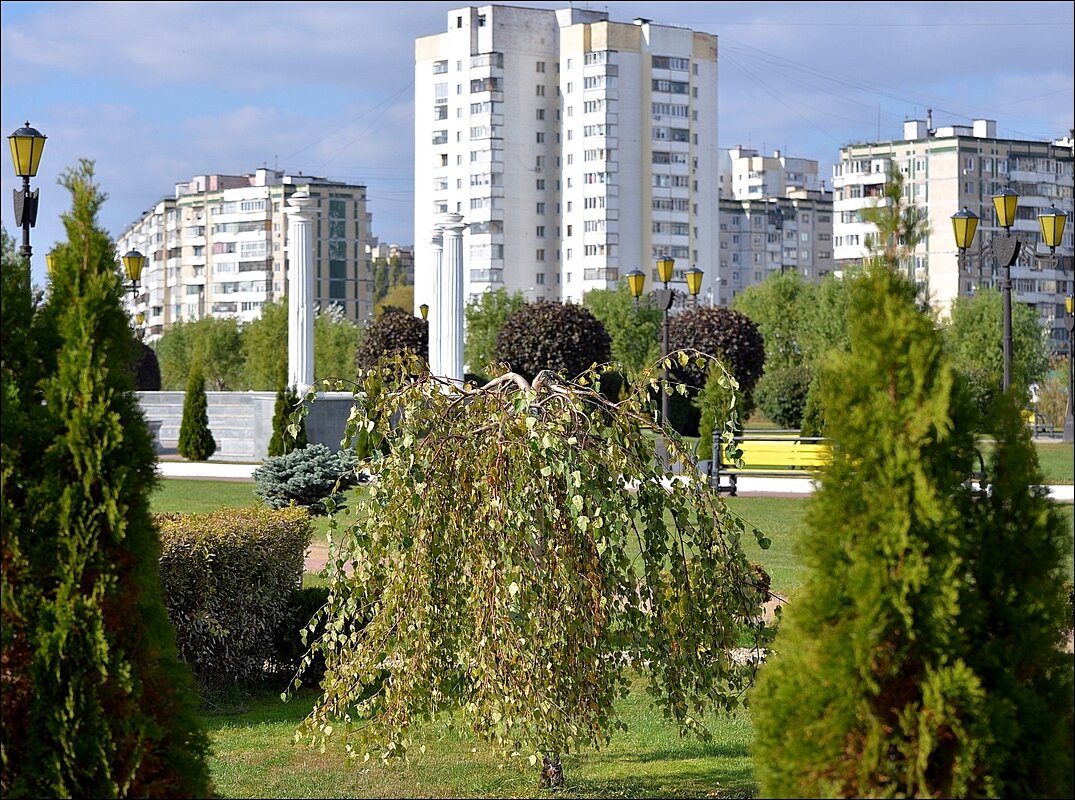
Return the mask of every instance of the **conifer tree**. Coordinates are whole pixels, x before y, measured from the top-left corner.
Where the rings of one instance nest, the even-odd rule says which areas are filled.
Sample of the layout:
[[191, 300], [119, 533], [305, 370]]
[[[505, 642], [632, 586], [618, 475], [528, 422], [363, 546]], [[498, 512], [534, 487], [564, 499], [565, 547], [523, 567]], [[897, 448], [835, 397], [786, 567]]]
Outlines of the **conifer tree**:
[[209, 426], [204, 374], [200, 363], [196, 363], [191, 369], [184, 398], [184, 407], [178, 443], [178, 453], [190, 461], [204, 461], [209, 459], [216, 450], [216, 443]]
[[288, 454], [294, 450], [304, 448], [308, 443], [304, 419], [302, 417], [297, 423], [297, 435], [292, 435], [289, 429], [291, 425], [291, 415], [296, 409], [299, 403], [298, 395], [294, 388], [282, 386], [278, 389], [274, 408], [273, 431], [268, 448], [268, 456], [274, 457]]
[[[4, 797], [187, 797], [208, 795], [207, 739], [196, 713], [196, 697], [189, 669], [178, 660], [174, 632], [163, 605], [157, 569], [159, 545], [148, 507], [155, 480], [155, 458], [150, 435], [134, 394], [131, 367], [138, 352], [120, 301], [122, 290], [114, 259], [114, 245], [96, 222], [104, 198], [93, 181], [92, 163], [84, 161], [60, 181], [73, 193], [73, 210], [63, 218], [69, 240], [56, 251], [50, 294], [43, 307], [29, 301], [29, 282], [12, 272], [27, 267], [3, 257], [3, 434], [2, 455], [3, 573], [3, 665], [2, 788]], [[8, 327], [17, 322], [23, 326], [17, 334]]]
[[865, 275], [852, 280], [849, 314], [850, 353], [834, 353], [822, 371], [821, 390], [828, 431], [838, 455], [809, 506], [803, 553], [811, 573], [800, 594], [789, 606], [772, 654], [752, 694], [755, 761], [763, 795], [792, 797], [895, 796], [1071, 796], [1072, 660], [1059, 651], [1062, 613], [1058, 572], [1064, 532], [1056, 511], [1027, 487], [1041, 481], [1032, 447], [1012, 405], [998, 409], [994, 422], [997, 450], [989, 472], [990, 493], [968, 487], [978, 419], [928, 316], [916, 307], [914, 285], [879, 258]]

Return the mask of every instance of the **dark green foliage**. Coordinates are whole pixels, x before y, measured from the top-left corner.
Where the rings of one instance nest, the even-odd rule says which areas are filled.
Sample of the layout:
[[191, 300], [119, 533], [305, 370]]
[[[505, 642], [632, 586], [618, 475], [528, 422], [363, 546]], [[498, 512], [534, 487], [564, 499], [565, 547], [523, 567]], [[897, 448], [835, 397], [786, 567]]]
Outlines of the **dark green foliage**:
[[255, 494], [272, 508], [282, 508], [292, 505], [306, 507], [312, 515], [325, 515], [327, 502], [340, 509], [344, 504], [347, 490], [357, 485], [354, 452], [345, 449], [333, 454], [324, 444], [311, 444], [287, 454], [269, 458], [252, 473], [256, 484]]
[[723, 431], [734, 409], [737, 415], [741, 401], [741, 395], [725, 374], [725, 370], [714, 364], [709, 371], [704, 388], [694, 399], [694, 403], [700, 412], [698, 431], [699, 439], [696, 457], [700, 460], [713, 458], [712, 439], [714, 431]]
[[201, 514], [158, 515], [162, 546], [159, 567], [165, 605], [176, 629], [180, 656], [190, 665], [203, 688], [217, 690], [231, 684], [254, 684], [264, 676], [266, 663], [274, 660], [279, 627], [291, 624], [289, 602], [292, 593], [301, 583], [306, 553], [313, 535], [308, 513], [302, 509], [240, 508]]
[[[327, 587], [309, 587], [292, 590], [280, 622], [277, 626], [273, 644], [273, 658], [279, 670], [293, 674], [298, 671], [303, 658], [308, 652], [310, 642], [324, 634], [324, 618], [318, 620], [312, 632], [307, 634], [304, 630], [328, 601], [329, 591]], [[325, 667], [323, 654], [316, 652], [311, 662], [303, 671], [305, 683], [318, 683], [323, 675]]]
[[395, 354], [410, 351], [428, 361], [428, 324], [425, 320], [398, 309], [387, 309], [365, 328], [356, 356], [356, 365], [359, 370], [369, 369], [384, 355]]
[[823, 437], [827, 435], [824, 414], [824, 410], [820, 386], [820, 373], [815, 373], [808, 388], [800, 428], [801, 435], [805, 437]]
[[587, 308], [577, 305], [542, 301], [526, 304], [506, 319], [497, 337], [496, 348], [497, 360], [508, 364], [513, 371], [531, 380], [543, 370], [550, 370], [571, 379], [594, 365], [608, 362], [611, 356], [611, 340], [605, 328]]
[[24, 264], [10, 259], [5, 241], [3, 264], [2, 439], [3, 673], [2, 775], [0, 783], [4, 797], [192, 797], [209, 795], [208, 740], [196, 711], [197, 699], [189, 669], [178, 660], [174, 631], [164, 610], [157, 568], [159, 540], [148, 509], [155, 482], [155, 458], [151, 438], [134, 393], [133, 365], [138, 354], [121, 301], [123, 291], [114, 258], [114, 245], [98, 224], [97, 215], [104, 198], [93, 181], [92, 163], [84, 161], [60, 180], [73, 194], [73, 211], [64, 217], [68, 241], [56, 249], [49, 296], [44, 307], [31, 302]]
[[1066, 533], [1057, 510], [1027, 486], [1042, 483], [1032, 446], [1015, 404], [1002, 402], [989, 425], [998, 445], [989, 468], [990, 492], [979, 492], [964, 485], [974, 465], [974, 431], [980, 421], [948, 360], [933, 321], [916, 306], [916, 287], [893, 270], [876, 265], [850, 285], [849, 324], [851, 351], [833, 355], [822, 371], [821, 390], [828, 432], [839, 454], [809, 506], [803, 556], [810, 568], [809, 579], [785, 612], [780, 634], [752, 695], [755, 763], [765, 797], [905, 796], [1072, 796], [1072, 657], [1061, 651], [1062, 604], [1059, 571]]
[[629, 372], [636, 373], [656, 362], [659, 357], [663, 314], [662, 310], [647, 302], [636, 303], [627, 286], [626, 279], [621, 279], [615, 289], [591, 290], [584, 295], [583, 303], [605, 327], [611, 339], [611, 349], [612, 359], [623, 364]]
[[155, 351], [143, 342], [137, 342], [139, 352], [134, 367], [135, 388], [139, 391], [160, 391], [162, 385], [160, 367]]
[[178, 454], [191, 461], [204, 461], [209, 459], [216, 450], [216, 443], [209, 426], [205, 382], [200, 364], [196, 363], [190, 372], [184, 399], [184, 404], [178, 443]]
[[526, 300], [520, 291], [509, 295], [506, 289], [501, 289], [482, 293], [479, 298], [468, 303], [465, 309], [465, 326], [464, 360], [469, 369], [476, 373], [484, 374], [488, 367], [496, 361], [496, 343], [498, 334], [506, 319], [523, 306]]
[[[207, 317], [193, 322], [178, 322], [166, 331], [155, 344], [162, 375], [162, 385], [165, 390], [182, 390], [189, 379], [189, 373], [195, 362], [200, 362], [207, 385], [214, 391], [237, 391], [247, 389], [243, 344], [237, 321], [227, 317]], [[276, 386], [275, 382], [264, 388]]]
[[809, 369], [803, 366], [796, 366], [765, 373], [759, 380], [754, 393], [755, 403], [765, 416], [781, 428], [790, 429], [797, 429], [801, 427], [812, 375]]
[[[957, 298], [953, 303], [948, 323], [944, 327], [944, 338], [954, 365], [969, 382], [980, 411], [985, 414], [992, 406], [995, 397], [1001, 392], [1003, 369], [1003, 321], [1001, 293], [994, 289], [984, 289], [969, 297]], [[1024, 405], [1029, 402], [1029, 386], [1039, 382], [1047, 375], [1049, 367], [1049, 352], [1042, 330], [1037, 310], [1025, 304], [1012, 301], [1012, 386], [1017, 391], [1019, 400]]]
[[292, 387], [279, 387], [274, 408], [273, 431], [268, 448], [269, 457], [284, 455], [294, 450], [304, 448], [309, 444], [305, 426], [304, 416], [300, 415], [297, 420], [298, 434], [293, 436], [290, 431], [291, 417], [298, 407], [300, 401], [296, 390]]

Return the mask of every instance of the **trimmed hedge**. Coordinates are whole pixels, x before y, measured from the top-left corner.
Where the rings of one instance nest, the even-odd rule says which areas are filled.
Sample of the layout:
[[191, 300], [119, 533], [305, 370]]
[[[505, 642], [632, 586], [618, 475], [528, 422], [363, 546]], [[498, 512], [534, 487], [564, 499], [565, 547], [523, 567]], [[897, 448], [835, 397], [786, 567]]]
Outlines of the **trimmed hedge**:
[[229, 508], [206, 514], [155, 515], [162, 542], [159, 570], [167, 612], [176, 630], [180, 657], [190, 665], [201, 686], [211, 689], [232, 683], [249, 684], [263, 678], [266, 666], [276, 660], [275, 645], [280, 625], [290, 622], [289, 602], [293, 591], [301, 585], [306, 553], [312, 537], [311, 521], [305, 509]]

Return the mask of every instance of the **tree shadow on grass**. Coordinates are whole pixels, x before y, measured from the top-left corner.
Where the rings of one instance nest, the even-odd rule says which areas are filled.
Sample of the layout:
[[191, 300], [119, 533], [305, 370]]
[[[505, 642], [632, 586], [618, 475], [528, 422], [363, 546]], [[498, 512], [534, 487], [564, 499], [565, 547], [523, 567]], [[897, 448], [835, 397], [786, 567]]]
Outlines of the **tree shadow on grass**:
[[[745, 766], [736, 768], [716, 767], [708, 774], [690, 770], [679, 770], [652, 776], [613, 778], [583, 778], [567, 781], [564, 790], [568, 796], [575, 797], [627, 798], [644, 797], [671, 798], [675, 797], [696, 798], [755, 798], [758, 794], [757, 781], [752, 767]], [[629, 765], [621, 762], [619, 766], [621, 770], [629, 769]]]

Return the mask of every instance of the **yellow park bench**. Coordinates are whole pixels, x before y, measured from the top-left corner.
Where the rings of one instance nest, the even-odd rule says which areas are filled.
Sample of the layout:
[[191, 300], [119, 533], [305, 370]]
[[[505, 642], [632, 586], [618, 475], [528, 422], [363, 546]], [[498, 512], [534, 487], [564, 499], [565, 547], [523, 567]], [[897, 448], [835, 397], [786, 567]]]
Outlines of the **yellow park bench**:
[[819, 437], [801, 437], [795, 432], [745, 432], [734, 440], [741, 453], [741, 463], [737, 464], [729, 455], [730, 448], [722, 445], [719, 435], [714, 436], [713, 451], [715, 456], [710, 479], [719, 492], [728, 492], [732, 497], [737, 495], [737, 480], [739, 476], [758, 477], [812, 477], [824, 468], [830, 466], [833, 460], [832, 446], [826, 439]]
[[[819, 472], [833, 463], [833, 448], [829, 440], [821, 437], [800, 437], [797, 431], [745, 431], [733, 440], [742, 455], [739, 464], [729, 454], [731, 447], [723, 445], [719, 434], [715, 434], [713, 440], [714, 459], [710, 468], [710, 484], [720, 492], [727, 492], [732, 496], [737, 496], [737, 480], [739, 476], [810, 478], [816, 477]], [[967, 485], [990, 491], [982, 453], [976, 448], [975, 455], [977, 464], [967, 477]]]

